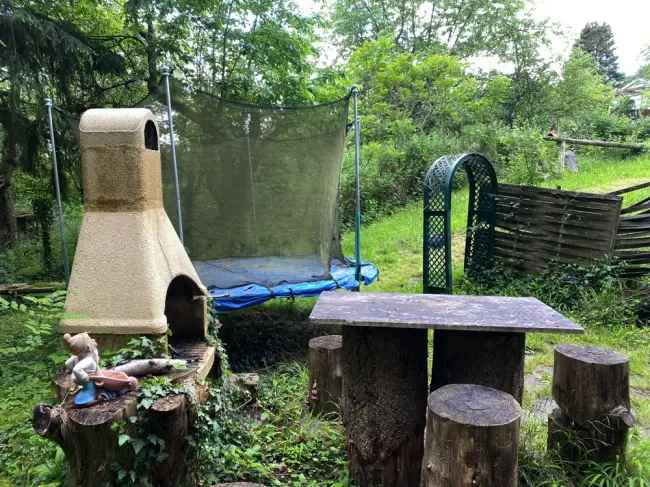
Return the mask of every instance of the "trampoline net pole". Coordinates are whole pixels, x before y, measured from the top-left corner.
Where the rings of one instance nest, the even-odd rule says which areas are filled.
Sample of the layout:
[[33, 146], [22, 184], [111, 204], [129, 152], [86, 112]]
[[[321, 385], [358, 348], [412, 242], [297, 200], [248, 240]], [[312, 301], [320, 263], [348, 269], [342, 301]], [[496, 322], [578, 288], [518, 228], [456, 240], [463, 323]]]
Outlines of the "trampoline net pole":
[[53, 103], [50, 98], [46, 98], [45, 103], [47, 108], [48, 118], [48, 124], [50, 136], [49, 147], [52, 157], [55, 188], [57, 204], [59, 229], [61, 241], [62, 253], [66, 285], [69, 281], [70, 270], [65, 238], [64, 216], [61, 195], [56, 148], [53, 123], [52, 110]]
[[355, 277], [360, 287], [361, 279], [361, 253], [360, 249], [361, 241], [361, 216], [360, 161], [361, 142], [360, 139], [360, 120], [358, 112], [358, 90], [356, 86], [351, 89], [353, 97], [354, 127], [355, 131], [355, 267]]
[[162, 69], [162, 75], [165, 79], [166, 102], [169, 127], [171, 153], [175, 191], [176, 203], [176, 209], [178, 225], [178, 232], [180, 240], [184, 245], [184, 236], [181, 203], [179, 179], [178, 172], [178, 167], [176, 155], [175, 136], [174, 130], [171, 99], [170, 84], [169, 80], [170, 72], [169, 68], [165, 66]]

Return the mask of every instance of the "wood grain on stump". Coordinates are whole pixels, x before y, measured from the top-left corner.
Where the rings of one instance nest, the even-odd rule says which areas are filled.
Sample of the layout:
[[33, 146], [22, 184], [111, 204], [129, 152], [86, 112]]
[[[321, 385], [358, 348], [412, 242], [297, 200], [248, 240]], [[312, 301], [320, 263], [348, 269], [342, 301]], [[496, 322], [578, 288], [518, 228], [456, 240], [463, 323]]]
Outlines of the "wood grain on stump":
[[559, 407], [549, 416], [548, 427], [548, 447], [559, 452], [562, 458], [572, 461], [578, 460], [613, 461], [624, 457], [628, 431], [635, 421], [630, 408], [629, 385], [629, 361], [625, 356], [608, 349], [570, 345], [560, 345], [555, 348], [554, 358], [553, 395]]
[[513, 487], [517, 485], [517, 454], [521, 409], [516, 400], [505, 392], [484, 386], [467, 384], [454, 384], [444, 386], [431, 393], [428, 400], [425, 448], [422, 464], [423, 487]]
[[309, 392], [308, 403], [311, 410], [318, 413], [326, 413], [338, 411], [342, 392], [342, 335], [328, 335], [314, 338], [309, 341]]
[[621, 406], [628, 410], [630, 409], [629, 385], [629, 361], [627, 357], [614, 351], [600, 348], [571, 345], [560, 345], [555, 348], [554, 355], [553, 396], [563, 412], [574, 420], [581, 423], [607, 414]]
[[509, 393], [521, 404], [523, 395], [524, 381], [525, 333], [458, 331], [435, 330], [434, 337], [433, 362], [431, 384], [431, 391], [448, 384], [476, 384], [494, 388]]
[[406, 330], [396, 329], [343, 327], [343, 388], [342, 411], [346, 432], [350, 475], [356, 486], [409, 487], [419, 487], [425, 420], [427, 385], [426, 359], [427, 355], [427, 330]]

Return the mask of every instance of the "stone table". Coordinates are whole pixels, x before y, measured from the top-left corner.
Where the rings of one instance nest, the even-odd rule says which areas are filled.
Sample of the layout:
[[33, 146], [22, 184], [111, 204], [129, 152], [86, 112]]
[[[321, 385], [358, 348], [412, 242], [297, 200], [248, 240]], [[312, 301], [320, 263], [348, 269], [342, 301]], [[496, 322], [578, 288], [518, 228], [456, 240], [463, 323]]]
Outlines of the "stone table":
[[535, 298], [417, 294], [325, 292], [320, 297], [309, 318], [316, 324], [343, 325], [343, 388], [342, 411], [347, 434], [350, 472], [353, 480], [362, 486], [371, 485], [417, 487], [419, 483], [427, 393], [427, 329], [434, 329], [434, 353], [431, 389], [454, 383], [479, 384], [508, 392], [520, 402], [523, 394], [525, 334], [531, 332], [562, 333], [581, 333], [583, 329]]

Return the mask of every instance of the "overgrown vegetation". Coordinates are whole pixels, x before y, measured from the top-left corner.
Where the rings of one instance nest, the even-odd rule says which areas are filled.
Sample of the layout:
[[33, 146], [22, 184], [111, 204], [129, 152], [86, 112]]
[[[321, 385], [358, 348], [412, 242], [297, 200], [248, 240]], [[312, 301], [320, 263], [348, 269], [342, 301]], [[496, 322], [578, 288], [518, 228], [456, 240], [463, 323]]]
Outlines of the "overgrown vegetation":
[[[76, 133], [79, 114], [93, 106], [134, 106], [146, 99], [160, 99], [160, 67], [171, 64], [175, 81], [217, 96], [263, 104], [303, 105], [323, 102], [345, 95], [353, 84], [359, 86], [363, 150], [363, 257], [379, 265], [382, 277], [372, 290], [421, 292], [421, 176], [435, 159], [446, 154], [479, 151], [495, 162], [500, 181], [601, 192], [648, 179], [649, 158], [579, 149], [580, 174], [557, 174], [558, 148], [543, 139], [549, 128], [568, 136], [649, 143], [650, 118], [631, 118], [631, 99], [617, 95], [616, 87], [622, 82], [608, 25], [587, 25], [570, 53], [557, 64], [547, 53], [555, 30], [549, 22], [535, 20], [527, 0], [425, 1], [327, 0], [318, 15], [303, 14], [292, 0], [78, 1], [0, 0], [0, 283], [63, 279], [61, 240], [54, 227], [52, 168], [43, 98], [53, 97], [57, 150], [65, 207], [67, 249], [72, 256], [83, 212], [80, 163]], [[462, 235], [466, 219], [467, 189], [460, 187], [453, 199], [454, 270], [459, 292], [536, 296], [586, 326], [586, 335], [577, 337], [531, 334], [528, 339], [526, 411], [520, 456], [521, 486], [646, 486], [650, 477], [650, 331], [638, 326], [636, 301], [624, 294], [613, 263], [584, 268], [557, 266], [540, 276], [517, 276], [497, 268], [473, 282], [462, 280]], [[309, 336], [323, 332], [305, 324], [313, 299], [271, 305], [224, 317], [220, 336], [229, 352], [233, 371], [258, 370], [262, 376], [259, 401], [251, 408], [251, 398], [221, 381], [215, 382], [199, 415], [193, 442], [200, 459], [199, 475], [206, 485], [231, 479], [295, 486], [347, 486], [344, 435], [339, 417], [315, 417], [304, 411], [307, 383], [304, 354]], [[29, 419], [34, 403], [52, 401], [52, 376], [65, 357], [54, 326], [62, 311], [64, 294], [0, 300], [0, 486], [63, 486], [66, 465], [61, 451], [33, 433]], [[610, 347], [630, 355], [632, 399], [637, 421], [626, 465], [568, 465], [545, 453], [545, 407], [549, 398], [553, 346], [563, 341]], [[121, 431], [120, 446], [138, 455], [141, 463], [164, 460], [164, 447], [156, 437], [142, 437], [144, 424], [129, 424]], [[341, 180], [340, 216], [345, 226], [352, 222], [354, 183], [352, 151], [348, 149]], [[139, 337], [115, 354], [102, 357], [106, 365], [161, 352], [160, 344]], [[146, 381], [140, 399], [141, 412], [174, 387], [164, 380]], [[500, 71], [483, 71], [474, 60], [491, 55], [512, 68]], [[120, 483], [138, 483], [137, 472], [115, 468]], [[637, 75], [650, 78], [650, 46]], [[24, 228], [19, 231], [16, 214], [32, 214]], [[343, 242], [349, 255], [353, 241], [348, 233]]]
[[[496, 269], [479, 281], [458, 281], [457, 292], [533, 295], [554, 306], [587, 328], [584, 336], [529, 335], [527, 342], [525, 414], [520, 451], [520, 483], [524, 486], [645, 486], [650, 475], [650, 368], [646, 357], [650, 356], [650, 329], [637, 326], [633, 302], [621, 299], [620, 285], [614, 275], [618, 266], [598, 264], [586, 267], [556, 267], [541, 276], [515, 276]], [[207, 486], [218, 481], [247, 480], [273, 485], [310, 486], [347, 486], [344, 434], [339, 417], [313, 417], [304, 408], [308, 384], [303, 355], [309, 335], [324, 332], [310, 329], [304, 321], [314, 300], [273, 303], [253, 311], [224, 317], [221, 332], [236, 370], [257, 370], [262, 374], [258, 404], [252, 408], [249, 395], [222, 382], [214, 382], [208, 402], [201, 408], [194, 439], [200, 460], [200, 475]], [[546, 453], [546, 408], [549, 400], [553, 345], [569, 342], [609, 347], [630, 355], [632, 402], [637, 421], [628, 449], [628, 460], [624, 468], [611, 464], [569, 465]], [[33, 433], [29, 419], [32, 405], [53, 400], [50, 386], [53, 373], [66, 357], [53, 326], [61, 312], [62, 293], [48, 298], [28, 299], [14, 304], [6, 298], [0, 313], [2, 367], [0, 392], [5, 400], [0, 405], [0, 485], [62, 485], [66, 461], [56, 447]], [[372, 290], [421, 292], [421, 209], [416, 205], [363, 229], [365, 256], [379, 264], [383, 276]], [[590, 161], [581, 175], [568, 175], [560, 180], [549, 180], [545, 184], [573, 189], [606, 191], [638, 179], [648, 159], [617, 161], [610, 160]], [[143, 459], [164, 456], [164, 450], [154, 437], [141, 443], [136, 432], [123, 430], [122, 448], [140, 451]], [[158, 352], [155, 343], [137, 338], [118, 354], [125, 358]], [[140, 401], [143, 408], [171, 388], [163, 380], [148, 381]], [[454, 231], [462, 233], [466, 196], [460, 188], [455, 203]], [[41, 332], [35, 340], [26, 324]], [[121, 480], [130, 482], [131, 472], [123, 471]], [[349, 248], [351, 234], [343, 240]]]

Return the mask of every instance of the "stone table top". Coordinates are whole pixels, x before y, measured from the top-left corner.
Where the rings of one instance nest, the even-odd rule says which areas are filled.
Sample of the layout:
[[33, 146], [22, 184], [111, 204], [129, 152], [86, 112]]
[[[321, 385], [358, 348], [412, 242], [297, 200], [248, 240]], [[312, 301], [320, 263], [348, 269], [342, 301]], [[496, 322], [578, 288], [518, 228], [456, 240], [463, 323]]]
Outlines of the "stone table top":
[[316, 324], [331, 324], [350, 326], [425, 329], [523, 333], [530, 332], [563, 333], [583, 333], [583, 329], [558, 312], [535, 298], [523, 297], [473, 296], [432, 294], [368, 293], [332, 291], [322, 293], [310, 316], [310, 320]]

